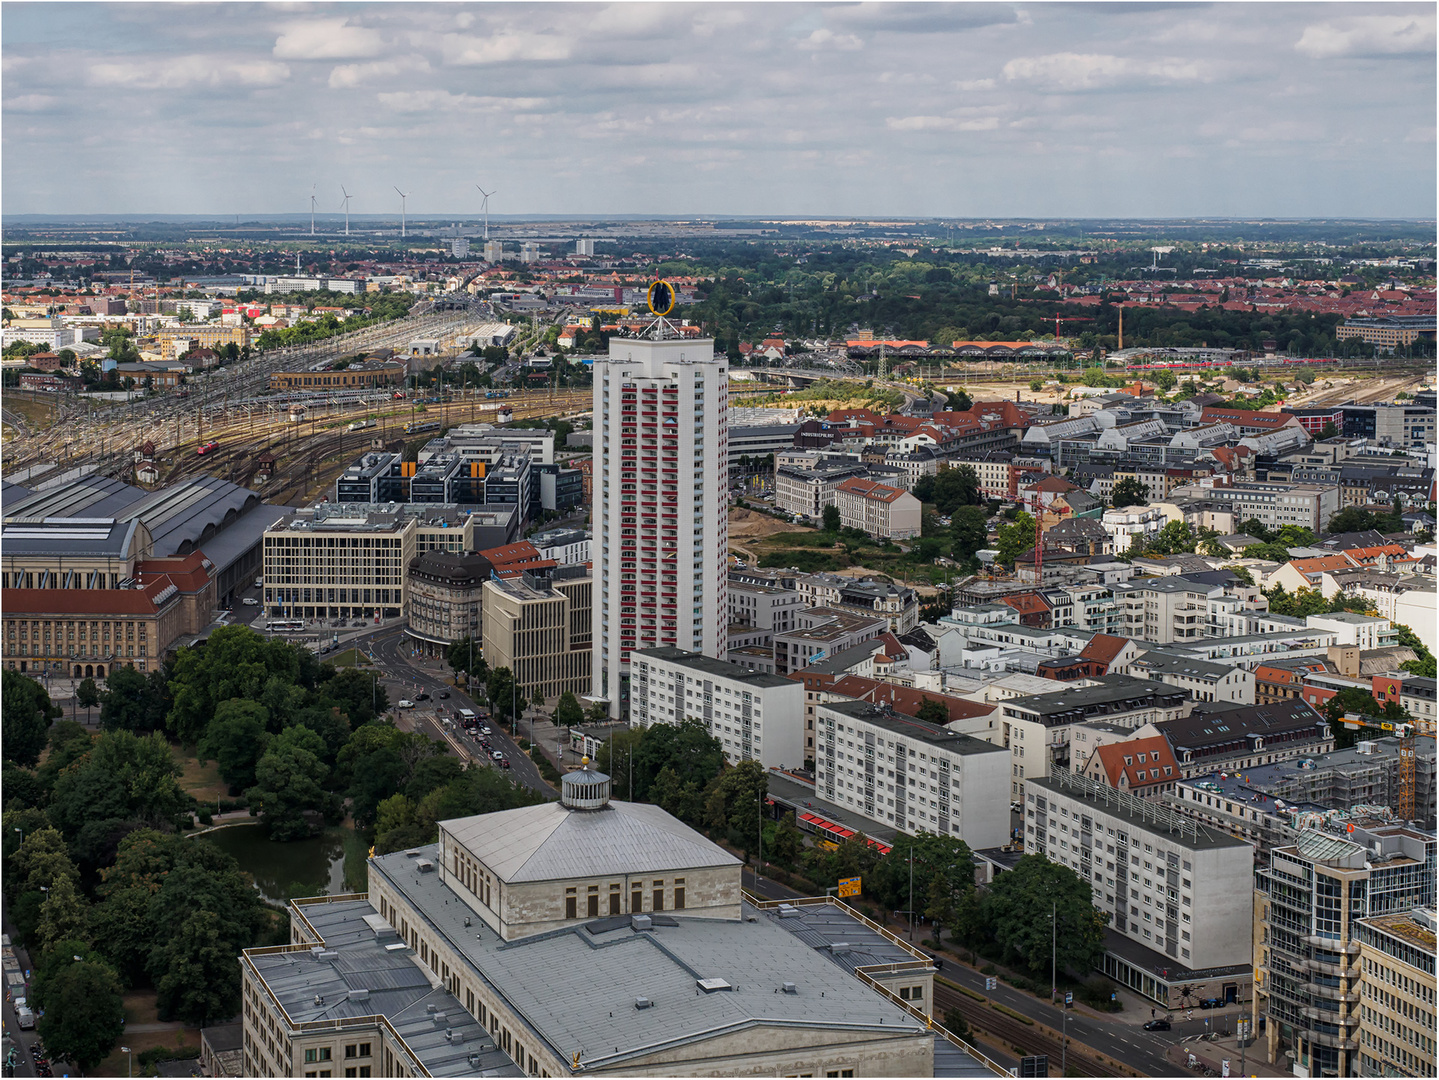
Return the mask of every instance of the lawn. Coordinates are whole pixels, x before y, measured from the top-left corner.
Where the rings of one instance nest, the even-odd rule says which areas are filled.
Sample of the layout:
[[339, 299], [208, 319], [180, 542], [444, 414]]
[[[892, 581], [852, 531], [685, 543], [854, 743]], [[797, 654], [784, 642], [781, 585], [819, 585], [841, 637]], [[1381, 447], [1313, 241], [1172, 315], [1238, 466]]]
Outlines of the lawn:
[[173, 750], [177, 763], [181, 766], [182, 772], [179, 782], [182, 789], [202, 803], [214, 803], [223, 798], [229, 798], [229, 786], [219, 777], [217, 764], [212, 761], [201, 763], [192, 751], [174, 745]]
[[371, 662], [365, 654], [359, 650], [352, 648], [336, 654], [327, 661], [337, 667], [348, 666], [371, 666]]
[[6, 408], [25, 416], [33, 429], [39, 430], [52, 425], [57, 407], [50, 403], [39, 401], [17, 395], [7, 395], [5, 403]]
[[888, 550], [871, 540], [854, 540], [843, 537], [837, 545], [820, 531], [770, 536], [752, 543], [760, 567], [796, 567], [802, 572], [836, 571], [856, 567], [872, 570], [913, 586], [945, 582], [959, 575], [956, 567], [936, 565], [896, 546]]

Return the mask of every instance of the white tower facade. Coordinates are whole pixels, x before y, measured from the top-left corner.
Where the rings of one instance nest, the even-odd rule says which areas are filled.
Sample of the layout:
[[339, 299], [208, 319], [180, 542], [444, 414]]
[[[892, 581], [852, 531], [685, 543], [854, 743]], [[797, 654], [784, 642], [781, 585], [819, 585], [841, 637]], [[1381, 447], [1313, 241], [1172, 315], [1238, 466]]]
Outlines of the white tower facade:
[[611, 338], [608, 359], [594, 363], [593, 388], [594, 445], [593, 506], [594, 539], [593, 656], [593, 696], [609, 700], [612, 717], [627, 713], [629, 663], [632, 650], [669, 645], [723, 659], [726, 643], [728, 530], [727, 361], [715, 358], [713, 339], [678, 339], [661, 320], [648, 338]]

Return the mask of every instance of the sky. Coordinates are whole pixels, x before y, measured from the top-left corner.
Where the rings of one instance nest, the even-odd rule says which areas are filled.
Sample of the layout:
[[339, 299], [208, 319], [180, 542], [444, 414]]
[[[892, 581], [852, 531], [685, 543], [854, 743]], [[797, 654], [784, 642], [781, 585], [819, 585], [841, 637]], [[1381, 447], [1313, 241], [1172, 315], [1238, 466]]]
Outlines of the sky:
[[354, 214], [399, 214], [401, 188], [412, 216], [477, 215], [485, 187], [493, 214], [824, 217], [1435, 217], [1436, 9], [1433, 4], [1186, 3], [528, 4], [4, 3], [1, 22], [0, 213], [269, 214], [340, 210], [344, 187]]

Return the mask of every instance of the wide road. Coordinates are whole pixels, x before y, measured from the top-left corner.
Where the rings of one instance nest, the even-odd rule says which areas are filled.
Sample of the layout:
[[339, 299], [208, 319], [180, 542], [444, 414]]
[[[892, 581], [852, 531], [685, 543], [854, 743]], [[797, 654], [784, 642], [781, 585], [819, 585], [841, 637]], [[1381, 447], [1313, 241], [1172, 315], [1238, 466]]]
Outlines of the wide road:
[[[367, 650], [383, 672], [382, 683], [389, 692], [392, 710], [400, 699], [416, 700], [416, 695], [422, 691], [429, 695], [429, 700], [416, 703], [424, 707], [398, 712], [402, 725], [406, 723], [445, 744], [450, 752], [478, 763], [493, 765], [482, 748], [459, 728], [445, 729], [437, 708], [443, 707], [445, 716], [453, 717], [457, 708], [469, 708], [477, 712], [482, 708], [463, 691], [450, 685], [446, 678], [448, 667], [424, 662], [414, 652], [411, 639], [398, 627], [391, 627], [360, 638], [352, 643]], [[516, 782], [550, 798], [559, 794], [542, 777], [533, 761], [493, 719], [486, 725], [491, 728], [490, 747], [506, 755], [512, 767], [506, 774]], [[450, 696], [442, 701], [436, 697], [446, 691]], [[409, 713], [413, 720], [404, 719]]]

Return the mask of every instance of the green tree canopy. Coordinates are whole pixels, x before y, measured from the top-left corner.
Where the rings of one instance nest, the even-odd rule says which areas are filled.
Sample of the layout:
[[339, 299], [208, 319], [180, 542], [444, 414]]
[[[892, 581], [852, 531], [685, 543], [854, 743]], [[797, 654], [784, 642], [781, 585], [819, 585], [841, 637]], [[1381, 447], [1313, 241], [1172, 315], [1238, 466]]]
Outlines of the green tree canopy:
[[963, 506], [956, 510], [951, 520], [950, 533], [951, 546], [950, 551], [951, 557], [958, 562], [967, 563], [976, 557], [977, 552], [985, 549], [988, 543], [988, 525], [984, 509], [979, 506]]
[[94, 1069], [107, 1056], [122, 1033], [124, 1015], [121, 986], [115, 971], [107, 965], [82, 953], [82, 960], [59, 964], [44, 982], [42, 998], [37, 995], [36, 1004], [45, 1010], [36, 1027], [51, 1054], [73, 1061], [86, 1072]]
[[46, 744], [47, 731], [51, 723], [61, 713], [40, 683], [15, 671], [6, 670], [0, 678], [0, 722], [4, 734], [0, 737], [7, 759], [26, 766], [34, 766]]
[[75, 836], [88, 821], [108, 819], [129, 819], [154, 825], [172, 825], [178, 815], [193, 805], [193, 799], [177, 785], [180, 772], [167, 741], [158, 732], [142, 737], [126, 731], [106, 732], [95, 741], [88, 754], [56, 778], [49, 809], [50, 817], [67, 836]]
[[302, 683], [301, 651], [309, 654], [314, 674], [319, 670], [310, 649], [301, 650], [281, 638], [268, 639], [243, 625], [222, 627], [210, 635], [204, 647], [187, 647], [179, 651], [170, 680], [173, 705], [167, 718], [167, 725], [174, 736], [184, 743], [198, 743], [220, 702], [232, 699], [259, 700], [271, 677], [279, 677], [281, 686]]
[[232, 699], [220, 703], [198, 746], [198, 752], [201, 757], [215, 760], [221, 777], [234, 790], [243, 790], [256, 783], [256, 766], [271, 738], [267, 731], [269, 712], [264, 706], [252, 701]]
[[1103, 956], [1105, 928], [1109, 915], [1093, 908], [1091, 886], [1070, 869], [1037, 854], [1023, 856], [1010, 871], [996, 878], [983, 904], [985, 921], [994, 940], [1003, 948], [1006, 961], [1022, 963], [1035, 977], [1049, 969], [1053, 945], [1058, 969], [1087, 974]]
[[574, 694], [566, 690], [560, 697], [555, 710], [553, 719], [558, 726], [567, 727], [583, 723], [583, 711]]
[[841, 515], [837, 505], [829, 504], [822, 509], [822, 527], [825, 532], [837, 533], [841, 527]]
[[318, 827], [306, 814], [312, 814], [327, 820], [338, 818], [339, 802], [323, 785], [330, 772], [322, 759], [325, 749], [323, 739], [309, 728], [297, 725], [287, 728], [272, 742], [256, 765], [256, 784], [247, 791], [248, 804], [257, 812], [271, 839], [285, 841], [309, 835]]
[[1147, 505], [1149, 501], [1148, 491], [1145, 487], [1136, 477], [1126, 476], [1115, 482], [1111, 495], [1111, 506], [1117, 509], [1133, 505]]

